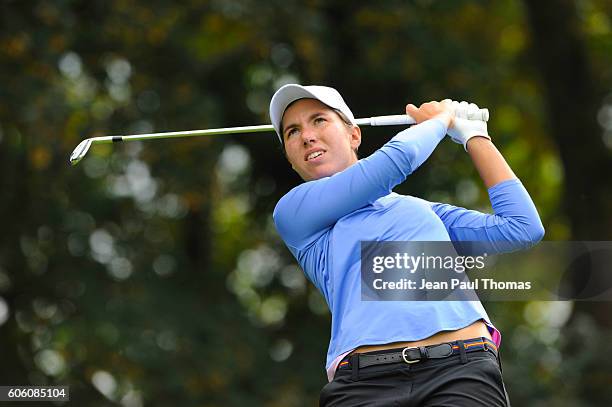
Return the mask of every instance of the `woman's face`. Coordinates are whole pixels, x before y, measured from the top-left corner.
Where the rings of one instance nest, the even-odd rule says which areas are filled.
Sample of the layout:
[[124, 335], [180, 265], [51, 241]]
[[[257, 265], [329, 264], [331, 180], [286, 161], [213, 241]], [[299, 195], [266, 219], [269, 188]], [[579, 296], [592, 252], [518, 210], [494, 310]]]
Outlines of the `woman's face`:
[[361, 141], [361, 134], [358, 126], [349, 127], [335, 111], [316, 99], [302, 99], [295, 102], [288, 107], [283, 116], [282, 122], [284, 146], [287, 157], [294, 170], [306, 181], [314, 180], [332, 175], [349, 167], [357, 161], [355, 152]]

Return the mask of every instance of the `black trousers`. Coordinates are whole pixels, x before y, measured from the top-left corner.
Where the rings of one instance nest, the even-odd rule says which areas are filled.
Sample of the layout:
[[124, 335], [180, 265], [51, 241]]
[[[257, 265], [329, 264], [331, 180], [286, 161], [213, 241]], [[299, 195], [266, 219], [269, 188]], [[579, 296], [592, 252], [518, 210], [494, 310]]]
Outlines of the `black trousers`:
[[441, 359], [429, 359], [414, 364], [398, 363], [374, 366], [359, 369], [357, 378], [351, 369], [337, 370], [333, 381], [324, 386], [320, 394], [320, 406], [365, 406], [446, 407], [481, 406], [485, 407], [501, 406], [506, 407], [510, 406], [502, 378], [501, 369], [497, 356], [491, 351], [477, 351], [462, 355], [456, 355]]

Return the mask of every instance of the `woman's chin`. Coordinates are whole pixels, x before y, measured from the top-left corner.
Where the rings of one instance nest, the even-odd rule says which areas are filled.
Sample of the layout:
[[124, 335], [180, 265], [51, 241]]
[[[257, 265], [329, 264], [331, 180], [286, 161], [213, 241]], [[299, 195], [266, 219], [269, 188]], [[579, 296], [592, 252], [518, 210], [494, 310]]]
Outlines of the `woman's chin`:
[[323, 178], [328, 177], [332, 175], [337, 172], [329, 169], [326, 170], [322, 168], [319, 170], [315, 171], [310, 174], [311, 175], [310, 180], [314, 180]]
[[329, 177], [343, 170], [339, 165], [330, 165], [327, 163], [324, 164], [311, 169], [302, 177], [304, 180], [309, 181]]

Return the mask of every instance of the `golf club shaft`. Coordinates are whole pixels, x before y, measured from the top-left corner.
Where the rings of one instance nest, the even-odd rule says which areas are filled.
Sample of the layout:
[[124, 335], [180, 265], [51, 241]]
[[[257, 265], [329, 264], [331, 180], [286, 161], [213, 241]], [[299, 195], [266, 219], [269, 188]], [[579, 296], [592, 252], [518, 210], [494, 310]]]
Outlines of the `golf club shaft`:
[[[222, 128], [199, 130], [155, 133], [131, 135], [123, 135], [95, 137], [83, 140], [73, 151], [70, 158], [70, 163], [75, 166], [85, 155], [91, 146], [95, 144], [108, 144], [117, 142], [128, 141], [160, 139], [189, 137], [211, 135], [232, 134], [251, 133], [270, 132], [274, 131], [273, 125], [257, 125], [255, 126], [249, 126]], [[377, 116], [368, 118], [356, 119], [355, 122], [358, 125], [382, 126], [403, 125], [409, 125], [417, 123], [413, 118], [407, 115], [391, 115], [389, 116]], [[474, 118], [478, 120], [488, 121], [489, 114], [487, 109], [481, 109]]]
[[267, 132], [274, 131], [272, 125], [257, 125], [255, 126], [248, 126], [210, 129], [200, 130], [155, 133], [131, 135], [107, 136], [91, 138], [94, 144], [106, 144], [115, 142], [158, 139], [169, 138], [177, 138], [199, 136], [210, 135], [233, 134], [248, 133]]
[[[131, 135], [122, 135], [95, 137], [91, 139], [93, 144], [109, 144], [115, 142], [159, 139], [170, 138], [178, 138], [210, 135], [233, 134], [268, 132], [274, 132], [273, 125], [256, 125], [254, 126], [247, 126], [198, 130], [171, 132], [166, 132]], [[371, 125], [375, 126], [396, 125], [407, 125], [415, 123], [414, 119], [406, 115], [391, 115], [360, 119], [356, 119], [357, 125]]]
[[[275, 130], [272, 125], [257, 125], [253, 126], [249, 126], [222, 128], [199, 130], [171, 132], [165, 132], [144, 134], [132, 135], [106, 136], [92, 138], [93, 144], [106, 144], [123, 141], [149, 140], [153, 139], [174, 138], [191, 137], [196, 136], [230, 134], [254, 133], [265, 132], [271, 132]], [[356, 125], [382, 126], [403, 125], [409, 125], [417, 123], [412, 117], [405, 115], [398, 115], [378, 116], [367, 118], [355, 119]], [[481, 116], [484, 121], [488, 120], [488, 109], [481, 109]]]

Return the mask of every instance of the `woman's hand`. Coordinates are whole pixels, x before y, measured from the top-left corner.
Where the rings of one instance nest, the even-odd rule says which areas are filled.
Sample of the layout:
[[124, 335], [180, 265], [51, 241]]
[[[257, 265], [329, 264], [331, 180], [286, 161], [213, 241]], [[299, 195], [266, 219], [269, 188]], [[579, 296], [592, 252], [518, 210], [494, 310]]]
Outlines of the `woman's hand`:
[[419, 108], [412, 104], [408, 104], [406, 107], [406, 114], [410, 116], [416, 120], [417, 124], [430, 119], [436, 118], [442, 121], [449, 128], [453, 127], [453, 122], [455, 115], [455, 108], [449, 99], [446, 99], [440, 102], [434, 101], [421, 104]]
[[487, 122], [484, 120], [479, 120], [475, 118], [480, 110], [476, 104], [463, 101], [461, 102], [457, 102], [453, 101], [452, 104], [455, 108], [455, 112], [456, 116], [454, 120], [453, 127], [448, 129], [448, 134], [454, 142], [463, 145], [465, 150], [468, 151], [468, 141], [474, 137], [482, 137], [491, 140], [487, 130]]

